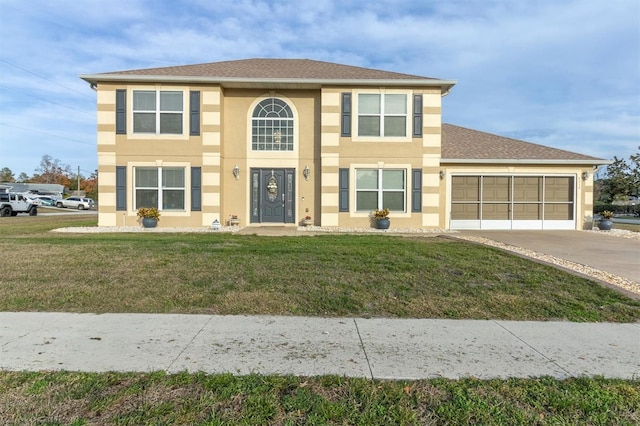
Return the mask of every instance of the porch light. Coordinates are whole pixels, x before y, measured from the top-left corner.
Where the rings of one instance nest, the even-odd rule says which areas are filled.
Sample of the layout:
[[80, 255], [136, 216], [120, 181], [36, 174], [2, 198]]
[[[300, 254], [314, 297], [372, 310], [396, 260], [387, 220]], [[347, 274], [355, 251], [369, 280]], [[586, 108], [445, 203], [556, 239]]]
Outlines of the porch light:
[[439, 172], [439, 176], [442, 181], [445, 178], [446, 174], [444, 170], [442, 170]]
[[236, 180], [238, 180], [240, 175], [240, 170], [238, 165], [236, 164], [233, 169], [233, 174]]
[[589, 178], [590, 175], [589, 172], [586, 171], [582, 173], [582, 180], [585, 181]]
[[305, 180], [309, 180], [310, 173], [310, 169], [309, 169], [308, 165], [305, 165], [305, 168], [303, 170], [303, 175], [305, 179]]

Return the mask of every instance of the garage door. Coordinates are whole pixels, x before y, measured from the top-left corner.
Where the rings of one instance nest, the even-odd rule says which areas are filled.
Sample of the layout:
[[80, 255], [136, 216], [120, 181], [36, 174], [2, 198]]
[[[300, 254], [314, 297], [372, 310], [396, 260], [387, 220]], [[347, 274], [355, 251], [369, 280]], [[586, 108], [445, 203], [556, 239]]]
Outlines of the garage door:
[[452, 180], [450, 229], [575, 229], [575, 176], [544, 175], [539, 176], [523, 175], [479, 175], [453, 175]]

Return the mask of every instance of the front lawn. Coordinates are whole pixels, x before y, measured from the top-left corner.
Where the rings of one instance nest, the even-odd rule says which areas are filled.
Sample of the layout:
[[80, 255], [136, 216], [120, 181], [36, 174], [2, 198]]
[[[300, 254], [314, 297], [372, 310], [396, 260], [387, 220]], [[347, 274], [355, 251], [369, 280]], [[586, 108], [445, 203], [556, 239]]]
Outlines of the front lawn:
[[386, 235], [329, 235], [294, 237], [266, 237], [223, 234], [173, 234], [151, 233], [129, 234], [63, 234], [46, 232], [57, 227], [95, 223], [95, 218], [80, 216], [4, 218], [0, 221], [0, 249], [4, 270], [0, 278], [0, 311], [134, 312], [389, 317], [596, 321], [634, 322], [640, 319], [640, 303], [586, 279], [491, 248], [465, 242], [435, 237], [397, 237]]

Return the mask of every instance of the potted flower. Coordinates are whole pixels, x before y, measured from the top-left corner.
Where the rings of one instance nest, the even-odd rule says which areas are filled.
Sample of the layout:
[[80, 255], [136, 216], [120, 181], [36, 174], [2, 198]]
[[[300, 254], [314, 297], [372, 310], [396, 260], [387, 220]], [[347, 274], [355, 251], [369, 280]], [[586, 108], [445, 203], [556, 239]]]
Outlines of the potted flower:
[[144, 228], [152, 228], [156, 227], [160, 217], [160, 213], [158, 209], [154, 207], [146, 208], [142, 207], [137, 210], [137, 216], [142, 219], [142, 224]]
[[606, 210], [600, 213], [601, 218], [598, 223], [598, 228], [601, 230], [611, 230], [613, 226], [613, 223], [611, 219], [614, 215], [614, 213], [610, 211]]
[[229, 221], [229, 223], [231, 226], [235, 226], [239, 225], [240, 222], [238, 216], [236, 215], [231, 215], [231, 217]]
[[308, 215], [307, 216], [306, 215], [302, 221], [302, 224], [305, 226], [309, 226], [313, 225], [312, 217]]
[[390, 220], [388, 216], [390, 212], [388, 208], [380, 210], [381, 209], [374, 209], [373, 216], [376, 222], [376, 229], [388, 229], [390, 225]]

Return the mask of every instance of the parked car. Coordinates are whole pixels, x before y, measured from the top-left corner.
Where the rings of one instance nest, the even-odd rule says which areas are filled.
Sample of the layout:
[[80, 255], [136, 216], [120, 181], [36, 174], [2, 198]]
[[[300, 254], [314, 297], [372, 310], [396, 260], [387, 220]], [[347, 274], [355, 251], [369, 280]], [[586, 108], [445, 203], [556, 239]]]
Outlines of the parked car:
[[73, 196], [66, 199], [61, 199], [56, 201], [55, 206], [61, 208], [76, 208], [80, 210], [90, 209], [94, 207], [95, 205], [94, 201], [90, 198], [78, 197]]
[[38, 200], [39, 200], [39, 205], [42, 206], [55, 206], [56, 202], [56, 200], [50, 197], [42, 196], [38, 197], [35, 198]]

